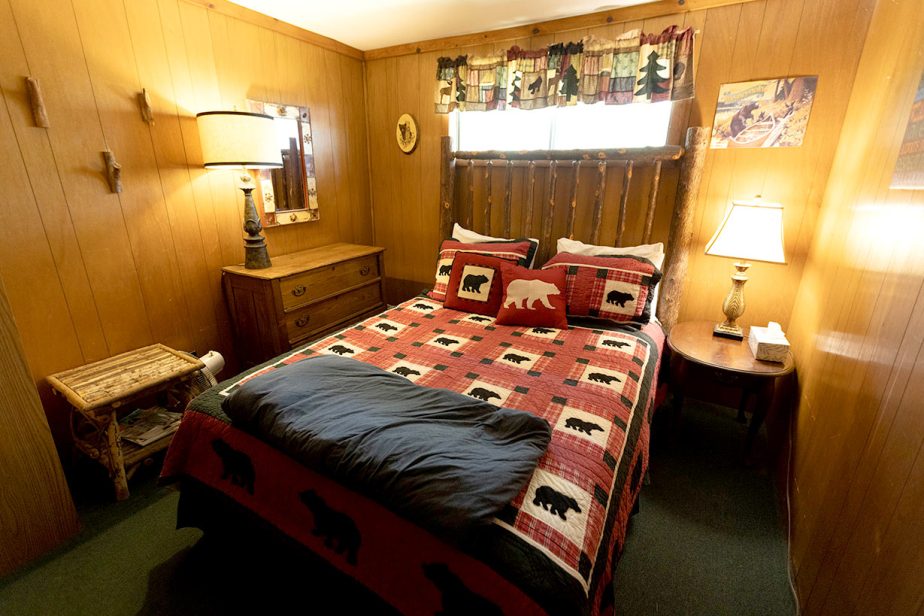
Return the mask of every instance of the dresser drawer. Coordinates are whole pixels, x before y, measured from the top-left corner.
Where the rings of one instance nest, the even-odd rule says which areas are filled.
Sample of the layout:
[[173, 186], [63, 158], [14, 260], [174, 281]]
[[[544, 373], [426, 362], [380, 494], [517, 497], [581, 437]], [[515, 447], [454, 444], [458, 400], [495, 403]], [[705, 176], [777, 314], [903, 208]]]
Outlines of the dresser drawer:
[[325, 301], [286, 314], [286, 328], [290, 343], [296, 343], [308, 337], [312, 334], [346, 320], [353, 316], [382, 305], [381, 293], [379, 284], [372, 284], [362, 288], [337, 296]]
[[376, 255], [370, 256], [334, 264], [284, 278], [280, 282], [280, 289], [284, 311], [295, 308], [379, 277], [378, 259]]

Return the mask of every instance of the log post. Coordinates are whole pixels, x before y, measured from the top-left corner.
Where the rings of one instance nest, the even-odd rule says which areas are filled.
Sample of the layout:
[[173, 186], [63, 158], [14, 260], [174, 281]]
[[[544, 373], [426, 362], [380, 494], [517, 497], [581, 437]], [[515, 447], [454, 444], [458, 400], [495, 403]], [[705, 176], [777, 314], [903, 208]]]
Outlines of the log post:
[[634, 164], [634, 160], [627, 160], [625, 166], [623, 180], [622, 193], [620, 198], [617, 227], [616, 246], [619, 247], [623, 245], [623, 238], [626, 224], [627, 210], [627, 206], [631, 185], [631, 181], [633, 174]]
[[704, 127], [689, 127], [686, 137], [686, 153], [682, 160], [675, 207], [670, 230], [665, 268], [666, 274], [661, 284], [660, 297], [657, 315], [667, 333], [678, 320], [684, 282], [686, 277], [693, 230], [693, 219], [708, 146], [709, 131]]
[[662, 166], [661, 160], [655, 162], [652, 182], [649, 195], [649, 200], [647, 209], [642, 243], [646, 244], [650, 242], [657, 205], [657, 199], [660, 181]]
[[469, 160], [466, 170], [467, 194], [466, 206], [464, 220], [464, 226], [468, 229], [473, 229], [474, 211], [474, 160]]
[[504, 204], [503, 233], [504, 237], [510, 237], [511, 233], [511, 214], [512, 200], [513, 182], [512, 163], [508, 160], [505, 165], [505, 199]]
[[455, 221], [455, 215], [453, 206], [454, 200], [454, 190], [455, 160], [452, 153], [450, 137], [444, 136], [441, 140], [441, 166], [440, 189], [440, 240], [451, 238], [452, 227]]
[[567, 233], [569, 239], [574, 239], [574, 227], [576, 215], [577, 199], [579, 187], [580, 171], [579, 161], [572, 161], [572, 167], [573, 173], [572, 184], [569, 203], [569, 213]]
[[532, 234], [533, 214], [534, 190], [535, 186], [535, 170], [536, 166], [534, 161], [529, 161], [527, 175], [527, 195], [524, 207], [525, 211], [525, 216], [523, 236], [528, 237]]
[[492, 177], [493, 161], [490, 160], [486, 163], [483, 177], [484, 181], [484, 186], [486, 198], [483, 215], [484, 219], [484, 235], [491, 235], [491, 221], [493, 204], [492, 183]]
[[591, 238], [591, 244], [598, 244], [602, 217], [602, 212], [604, 204], [606, 188], [607, 162], [602, 160], [597, 163], [598, 176], [598, 180], [594, 195], [593, 216]]
[[557, 168], [557, 161], [551, 160], [547, 180], [547, 208], [544, 216], [541, 240], [541, 261], [544, 262], [550, 254], [555, 254], [551, 247], [551, 239], [556, 207], [556, 199], [557, 179], [558, 175]]

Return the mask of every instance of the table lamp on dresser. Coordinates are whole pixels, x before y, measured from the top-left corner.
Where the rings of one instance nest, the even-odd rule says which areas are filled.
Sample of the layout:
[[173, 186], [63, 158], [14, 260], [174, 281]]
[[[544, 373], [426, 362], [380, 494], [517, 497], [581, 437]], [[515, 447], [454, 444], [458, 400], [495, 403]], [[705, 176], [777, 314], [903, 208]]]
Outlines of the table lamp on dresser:
[[[208, 111], [196, 115], [205, 167], [211, 169], [229, 169], [238, 170], [278, 168], [283, 166], [280, 150], [277, 144], [273, 117], [264, 114], [234, 111]], [[262, 224], [252, 196], [254, 185], [253, 178], [245, 171], [239, 174], [241, 190], [245, 193], [244, 218], [245, 269], [263, 269], [271, 266], [264, 239], [260, 234]]]
[[775, 263], [784, 263], [782, 205], [775, 203], [764, 203], [758, 195], [753, 201], [733, 201], [717, 231], [708, 244], [705, 253], [709, 255], [729, 257], [740, 260], [734, 263], [736, 272], [732, 274], [732, 288], [722, 304], [726, 320], [714, 328], [714, 336], [743, 340], [743, 331], [736, 321], [745, 311], [743, 288], [748, 279], [746, 272], [751, 260]]

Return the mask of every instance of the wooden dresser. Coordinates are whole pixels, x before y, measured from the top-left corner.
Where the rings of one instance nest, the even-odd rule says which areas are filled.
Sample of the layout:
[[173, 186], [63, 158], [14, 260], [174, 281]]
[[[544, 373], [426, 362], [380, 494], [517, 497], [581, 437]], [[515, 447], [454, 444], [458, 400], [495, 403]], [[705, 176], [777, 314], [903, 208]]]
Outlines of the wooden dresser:
[[384, 248], [340, 243], [275, 257], [271, 268], [249, 270], [240, 265], [224, 267], [222, 272], [224, 293], [231, 315], [236, 335], [235, 347], [243, 368], [247, 368], [384, 309], [382, 281], [382, 256]]

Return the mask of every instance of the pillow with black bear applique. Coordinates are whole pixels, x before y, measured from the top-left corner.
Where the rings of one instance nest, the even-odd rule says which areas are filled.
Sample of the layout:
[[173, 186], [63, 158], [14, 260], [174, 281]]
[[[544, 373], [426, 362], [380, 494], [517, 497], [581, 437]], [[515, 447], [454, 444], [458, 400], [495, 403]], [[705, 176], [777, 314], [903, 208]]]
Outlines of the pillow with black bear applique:
[[494, 317], [497, 313], [500, 305], [502, 292], [501, 285], [501, 266], [508, 262], [500, 258], [472, 253], [460, 253], [455, 256], [446, 293], [444, 305], [447, 308]]
[[661, 278], [661, 272], [649, 259], [630, 255], [596, 256], [577, 255], [569, 253], [558, 253], [543, 266], [543, 270], [557, 269], [565, 272], [567, 285], [566, 294], [568, 316], [588, 317], [619, 322], [629, 322], [648, 323], [651, 316], [651, 306], [654, 290]]
[[467, 243], [451, 240], [444, 240], [441, 245], [437, 263], [434, 288], [427, 295], [432, 299], [441, 301], [445, 300], [447, 288], [452, 269], [453, 261], [457, 253], [474, 253], [491, 256], [514, 262], [520, 265], [525, 265], [530, 262], [535, 251], [535, 245], [530, 240], [491, 242]]

